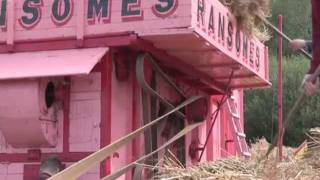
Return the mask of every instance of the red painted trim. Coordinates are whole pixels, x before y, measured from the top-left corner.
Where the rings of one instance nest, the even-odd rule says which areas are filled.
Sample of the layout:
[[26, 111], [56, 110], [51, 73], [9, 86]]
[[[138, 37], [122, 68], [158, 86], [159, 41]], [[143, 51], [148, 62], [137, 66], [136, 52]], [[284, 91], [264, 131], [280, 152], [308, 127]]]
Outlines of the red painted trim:
[[[101, 115], [101, 119], [100, 140], [100, 146], [101, 148], [111, 143], [111, 103], [112, 93], [111, 95], [112, 87], [112, 50], [108, 52], [108, 53], [101, 63]], [[109, 158], [105, 161], [103, 161], [100, 165], [100, 174], [101, 178], [111, 173], [111, 161]]]
[[[207, 150], [206, 149], [207, 155], [207, 159], [205, 160], [210, 161], [212, 161], [214, 158], [214, 156], [212, 148], [216, 145], [218, 144], [214, 144], [213, 139], [214, 134], [212, 133], [209, 137], [208, 139]], [[208, 118], [210, 119], [207, 119], [206, 124], [206, 135], [208, 135], [210, 131], [210, 127], [212, 122], [212, 118]], [[212, 100], [210, 100], [209, 105], [209, 113], [210, 115], [212, 111], [213, 113], [213, 105]]]
[[[130, 31], [123, 31], [123, 32], [105, 33], [104, 33], [97, 35], [86, 35], [85, 37], [89, 39], [96, 39], [105, 38], [109, 38], [116, 37], [114, 38], [128, 36], [133, 36], [133, 37], [137, 36], [134, 32]], [[74, 36], [70, 36], [72, 37], [67, 37], [49, 38], [43, 38], [35, 40], [20, 40], [14, 41], [17, 43], [36, 43], [52, 41], [54, 42], [57, 41], [66, 41], [75, 40], [76, 37]], [[0, 42], [0, 46], [2, 44], [5, 44], [5, 42]]]
[[223, 67], [230, 68], [231, 65], [231, 67], [234, 66], [241, 65], [238, 63], [219, 63], [217, 64], [203, 64], [198, 66], [201, 68], [203, 68], [210, 69]]
[[[111, 138], [112, 120], [111, 122], [112, 114], [112, 110], [111, 112], [112, 104], [112, 71], [113, 65], [112, 56], [112, 51], [110, 51], [109, 54], [107, 62], [107, 75], [106, 79], [107, 83], [107, 98], [106, 114], [107, 116], [107, 124], [106, 129], [105, 129], [107, 134], [106, 138], [106, 142], [107, 144], [111, 144]], [[106, 164], [106, 174], [110, 174], [111, 172], [111, 160], [109, 159], [107, 159]]]
[[271, 83], [267, 84], [268, 83], [250, 83], [249, 85], [249, 83], [246, 85], [239, 85], [231, 86], [232, 89], [237, 89], [242, 88], [246, 89], [247, 88], [255, 88], [253, 89], [262, 88], [267, 88], [271, 87]]
[[[131, 71], [132, 73], [132, 132], [140, 127], [140, 122], [138, 117], [137, 116], [139, 109], [137, 106], [138, 101], [137, 86], [136, 76], [135, 61], [132, 61], [131, 65], [132, 65]], [[135, 138], [133, 141], [132, 145], [132, 149], [133, 161], [140, 155], [139, 152], [140, 143], [141, 143], [139, 138]]]
[[[41, 158], [42, 160], [46, 159], [50, 156], [57, 156], [63, 162], [76, 162], [84, 158], [93, 153], [94, 152], [70, 152], [68, 153], [45, 153], [41, 154]], [[9, 153], [11, 154], [4, 153], [0, 153], [0, 162], [13, 163], [24, 163], [39, 162], [39, 160], [31, 159], [30, 160], [30, 155], [26, 153]]]
[[[200, 143], [199, 135], [200, 127], [196, 128], [195, 130], [191, 131], [191, 143], [194, 142], [198, 142]], [[195, 164], [199, 163], [199, 157], [200, 155], [198, 150], [196, 153], [196, 155], [194, 159], [191, 159], [191, 161], [194, 165]], [[185, 147], [188, 148], [188, 152], [187, 150], [188, 153], [191, 144], [190, 143], [189, 147]], [[197, 146], [199, 145], [201, 144], [197, 144]], [[189, 154], [188, 154], [189, 156], [191, 155]]]
[[65, 91], [63, 105], [63, 153], [68, 153], [70, 149], [69, 147], [70, 145], [69, 141], [70, 133], [70, 120], [69, 116], [70, 110], [70, 77], [65, 77], [64, 81], [65, 80], [67, 84], [65, 87]]
[[[240, 121], [241, 127], [244, 133], [246, 132], [245, 130], [244, 121], [245, 123], [244, 119], [245, 121], [244, 112], [244, 92], [242, 88], [240, 91], [239, 89], [239, 103], [238, 105], [239, 109]], [[235, 145], [235, 149], [237, 152], [236, 143]], [[241, 154], [241, 152], [236, 153], [239, 154]]]
[[[19, 52], [49, 50], [69, 49], [73, 49], [78, 47], [76, 39], [57, 39], [55, 40], [43, 40], [35, 42], [36, 41], [30, 42], [16, 42], [15, 46], [14, 47], [14, 52]], [[119, 35], [112, 35], [103, 37], [93, 38], [87, 37], [83, 42], [83, 48], [104, 47], [108, 46], [111, 47], [127, 46], [138, 37], [134, 34], [130, 34], [126, 33], [127, 34]], [[0, 53], [7, 53], [7, 46], [5, 45], [0, 45]]]
[[[278, 145], [278, 150], [279, 160], [282, 161], [283, 157], [282, 150], [283, 152], [283, 79], [282, 81], [283, 74], [282, 76], [283, 68], [282, 58], [283, 54], [282, 52], [283, 44], [283, 40], [281, 35], [278, 35], [278, 50], [277, 54], [278, 62], [278, 128], [279, 132]], [[281, 33], [282, 31], [282, 24], [283, 18], [282, 20], [282, 15], [279, 15], [278, 18], [278, 28]]]
[[[249, 78], [256, 77], [256, 75], [254, 74], [242, 74], [240, 75], [235, 75], [231, 78], [234, 79], [238, 79]], [[226, 75], [228, 76], [216, 76], [215, 79], [218, 80], [228, 80], [230, 77], [230, 75]]]
[[220, 150], [221, 158], [222, 158], [226, 157], [227, 153], [226, 154], [227, 150], [227, 149], [225, 145], [226, 139], [227, 141], [226, 132], [227, 130], [226, 125], [225, 110], [225, 106], [222, 106], [220, 112], [219, 116], [220, 120], [220, 130], [221, 128], [220, 135]]

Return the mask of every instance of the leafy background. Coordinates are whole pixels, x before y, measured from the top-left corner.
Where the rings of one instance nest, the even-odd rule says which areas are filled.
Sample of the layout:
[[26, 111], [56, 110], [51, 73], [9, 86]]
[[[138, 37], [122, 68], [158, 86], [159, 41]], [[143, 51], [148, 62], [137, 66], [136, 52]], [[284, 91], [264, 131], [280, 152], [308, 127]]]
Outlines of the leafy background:
[[[277, 47], [276, 34], [272, 33], [273, 37], [267, 44], [270, 49], [270, 78], [273, 85], [272, 88], [260, 90], [247, 90], [245, 94], [245, 128], [249, 143], [257, 139], [257, 138], [266, 137], [269, 142], [277, 130], [278, 117], [277, 104], [277, 62], [276, 53]], [[290, 38], [298, 38], [311, 39], [311, 19], [310, 0], [274, 0], [272, 4], [272, 14], [269, 19], [273, 24], [277, 25], [277, 16], [282, 13], [283, 19], [283, 30]], [[283, 50], [284, 50], [283, 67], [283, 86], [284, 90], [283, 94], [284, 110], [284, 119], [294, 103], [299, 94], [301, 82], [305, 73], [308, 69], [310, 61], [304, 58], [303, 56], [294, 54], [287, 48], [287, 43], [284, 43]], [[288, 146], [297, 146], [303, 141], [305, 137], [304, 133], [310, 128], [320, 126], [320, 114], [318, 113], [320, 109], [320, 95], [314, 97], [305, 99], [303, 104], [295, 115], [286, 131], [284, 138], [284, 144]]]

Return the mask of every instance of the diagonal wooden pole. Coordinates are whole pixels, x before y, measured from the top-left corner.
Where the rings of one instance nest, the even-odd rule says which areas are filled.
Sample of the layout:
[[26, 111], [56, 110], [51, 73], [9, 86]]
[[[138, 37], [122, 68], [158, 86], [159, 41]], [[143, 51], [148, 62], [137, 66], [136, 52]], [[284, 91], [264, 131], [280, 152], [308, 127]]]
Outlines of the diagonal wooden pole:
[[[273, 30], [278, 34], [280, 35], [289, 42], [290, 42], [293, 40], [290, 38], [276, 27], [270, 22], [266, 19], [261, 17], [260, 18], [264, 23], [266, 25]], [[306, 57], [311, 60], [312, 60], [312, 56], [307, 52], [303, 49], [298, 50]]]
[[[286, 117], [284, 121], [283, 128], [281, 128], [279, 133], [282, 134], [284, 133], [284, 131], [288, 126], [292, 119], [294, 114], [298, 111], [300, 106], [303, 102], [303, 101], [306, 97], [304, 93], [305, 92], [301, 92], [298, 98], [295, 102], [294, 105], [289, 112], [287, 117]], [[279, 134], [277, 132], [272, 140], [272, 142], [269, 147], [267, 152], [263, 158], [260, 161], [268, 157], [272, 151], [275, 147], [278, 141]], [[311, 75], [310, 81], [313, 82], [315, 82], [317, 78], [320, 74], [320, 67], [319, 65], [315, 72]]]

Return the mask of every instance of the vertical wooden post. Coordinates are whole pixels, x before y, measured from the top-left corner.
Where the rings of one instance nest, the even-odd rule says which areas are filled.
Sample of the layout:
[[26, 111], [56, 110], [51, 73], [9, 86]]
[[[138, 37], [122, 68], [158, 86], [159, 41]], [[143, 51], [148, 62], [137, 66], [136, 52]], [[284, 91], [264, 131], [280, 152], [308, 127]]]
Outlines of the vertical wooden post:
[[[108, 54], [102, 59], [101, 64], [101, 113], [100, 134], [100, 148], [102, 148], [111, 143], [111, 115], [112, 87], [112, 50], [109, 50]], [[101, 178], [111, 173], [111, 160], [109, 156], [107, 159], [103, 161], [100, 165], [100, 176]]]
[[[278, 128], [279, 132], [278, 143], [278, 152], [280, 162], [282, 159], [282, 155], [283, 139], [283, 130], [282, 132], [283, 126], [283, 87], [282, 76], [283, 78], [282, 71], [283, 66], [282, 63], [282, 48], [283, 44], [282, 40], [282, 36], [278, 34], [278, 46], [277, 50], [278, 66]], [[282, 15], [279, 15], [278, 18], [278, 28], [282, 33]]]
[[63, 104], [63, 153], [69, 153], [70, 151], [70, 94], [71, 78], [69, 77], [65, 77], [64, 80], [66, 82], [65, 89], [65, 94]]

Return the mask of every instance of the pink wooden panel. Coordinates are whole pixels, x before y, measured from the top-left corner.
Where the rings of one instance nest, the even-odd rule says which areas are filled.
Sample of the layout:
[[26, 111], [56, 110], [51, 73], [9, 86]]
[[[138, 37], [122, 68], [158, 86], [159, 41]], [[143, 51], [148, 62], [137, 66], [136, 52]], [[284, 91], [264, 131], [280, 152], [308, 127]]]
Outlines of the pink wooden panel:
[[[200, 142], [200, 146], [203, 146], [206, 140], [207, 136], [207, 128], [210, 128], [208, 127], [207, 127], [207, 123], [204, 122], [197, 130], [198, 130], [198, 135]], [[207, 152], [212, 150], [212, 147], [211, 146], [207, 146], [207, 147], [204, 151], [204, 153], [202, 157], [200, 162], [207, 162]]]
[[[131, 81], [121, 82], [116, 79], [116, 75], [114, 73], [112, 76], [112, 89], [111, 112], [112, 116], [111, 121], [111, 143], [118, 139], [132, 132], [132, 104], [130, 100], [132, 99], [132, 86]], [[116, 151], [111, 157], [111, 172], [113, 172], [124, 166], [128, 164], [133, 161], [132, 152], [132, 141], [125, 146]], [[127, 174], [122, 176], [117, 179], [125, 179], [131, 175], [129, 171]]]
[[[208, 157], [208, 160], [215, 160], [221, 158], [221, 150], [220, 152], [221, 144], [220, 139], [221, 129], [220, 116], [218, 116], [213, 127], [210, 138], [210, 142], [208, 145], [207, 153]], [[211, 99], [211, 115], [217, 108], [217, 103], [215, 100]], [[207, 122], [207, 135], [209, 131], [212, 123], [213, 123], [213, 119], [212, 119]]]
[[64, 50], [50, 51], [28, 52], [8, 54], [0, 54], [0, 80], [8, 79], [29, 78], [51, 76], [75, 75], [84, 74], [89, 74], [94, 67], [107, 52], [108, 48], [93, 48], [89, 49], [80, 49]]
[[[5, 137], [4, 137], [2, 132], [0, 132], [0, 153], [6, 153], [10, 154], [11, 153], [27, 153], [27, 152], [29, 148], [14, 148], [7, 143]], [[52, 148], [41, 148], [41, 150], [44, 154], [45, 153], [62, 152], [62, 136], [60, 136], [58, 135], [57, 143], [56, 147]], [[63, 115], [62, 110], [59, 110], [57, 113], [58, 119], [57, 117], [58, 124], [57, 124], [59, 132], [57, 133], [62, 134], [63, 122]], [[1, 165], [0, 168], [1, 169]], [[0, 171], [1, 173], [1, 170]]]
[[[221, 130], [221, 139], [220, 137], [221, 145], [221, 149], [220, 149], [222, 158], [223, 157], [227, 157], [227, 156], [239, 154], [237, 151], [234, 136], [232, 127], [230, 123], [231, 119], [230, 112], [228, 107], [226, 103], [222, 108], [220, 116]], [[237, 108], [237, 110], [240, 116], [240, 120], [243, 127], [243, 118], [244, 120], [243, 113], [243, 95], [242, 90], [234, 90], [233, 93], [235, 99], [235, 103]]]
[[[138, 0], [134, 3], [129, 4], [129, 8], [131, 11], [140, 10], [140, 15], [134, 15], [125, 17], [121, 15], [122, 7], [125, 2], [120, 0], [116, 1], [108, 0], [109, 13], [108, 17], [100, 18], [101, 16], [94, 19], [87, 19], [88, 7], [88, 0], [80, 1], [72, 0], [71, 10], [70, 17], [65, 19], [64, 23], [56, 23], [52, 17], [52, 1], [48, 0], [42, 0], [43, 3], [35, 6], [42, 15], [31, 25], [24, 25], [21, 20], [23, 16], [33, 17], [30, 13], [28, 14], [23, 11], [23, 5], [24, 1], [17, 1], [15, 13], [15, 30], [14, 41], [29, 40], [52, 39], [66, 37], [76, 37], [79, 32], [81, 33], [77, 27], [77, 23], [82, 22], [78, 16], [85, 17], [84, 26], [84, 35], [86, 36], [99, 35], [114, 32], [134, 31], [140, 33], [149, 32], [154, 30], [158, 30], [166, 28], [178, 28], [190, 26], [191, 18], [191, 1], [184, 1], [174, 0], [174, 6], [163, 14], [155, 13], [154, 8], [156, 4], [166, 7], [166, 3], [162, 3], [157, 0]], [[5, 42], [7, 34], [8, 33], [0, 31], [0, 42]], [[83, 11], [78, 11], [79, 5], [79, 3], [85, 2], [84, 3]], [[64, 9], [64, 4], [60, 7]], [[79, 13], [85, 13], [83, 14], [77, 14]]]
[[75, 76], [71, 78], [70, 117], [70, 148], [71, 152], [90, 152], [98, 150], [100, 146], [100, 92], [101, 88], [100, 83], [100, 73], [95, 73], [85, 76]]
[[1, 164], [0, 167], [0, 179], [3, 180], [23, 180], [24, 165], [22, 163], [20, 164], [16, 163], [14, 164]]
[[[198, 9], [202, 10], [202, 5], [198, 6], [198, 0], [192, 0], [193, 5], [192, 6], [192, 26], [199, 35], [208, 41], [212, 45], [227, 55], [226, 57], [230, 58], [237, 62], [248, 69], [252, 72], [257, 75], [266, 82], [265, 73], [267, 65], [264, 58], [265, 46], [255, 38], [250, 38], [240, 31], [237, 34], [237, 26], [236, 21], [233, 15], [229, 12], [227, 8], [222, 5], [218, 0], [201, 0], [205, 5], [198, 18]], [[247, 48], [245, 51], [244, 47], [245, 41], [247, 39]], [[213, 28], [209, 29], [209, 24], [212, 24]], [[236, 45], [240, 42], [239, 46]]]
[[[70, 129], [70, 149], [72, 152], [95, 151], [100, 148], [100, 130], [99, 126], [100, 122], [100, 92], [101, 88], [100, 83], [100, 73], [94, 73], [87, 76], [75, 76], [71, 78], [71, 88]], [[8, 163], [4, 164], [0, 164], [0, 180], [23, 180], [23, 163]], [[24, 148], [16, 149], [8, 146], [0, 132], [0, 153], [26, 153], [28, 149]], [[94, 180], [99, 178], [99, 167], [95, 167], [86, 174], [79, 178], [81, 180]], [[58, 132], [60, 133], [58, 145], [56, 148], [42, 148], [41, 152], [62, 152], [62, 132]], [[58, 112], [59, 129], [63, 129], [62, 124], [63, 121], [62, 112]]]
[[[189, 155], [189, 148], [193, 139], [192, 134], [192, 132], [188, 134], [185, 136], [186, 155], [186, 166], [188, 167], [193, 165], [193, 161]], [[197, 130], [193, 130], [193, 132], [195, 131]]]

